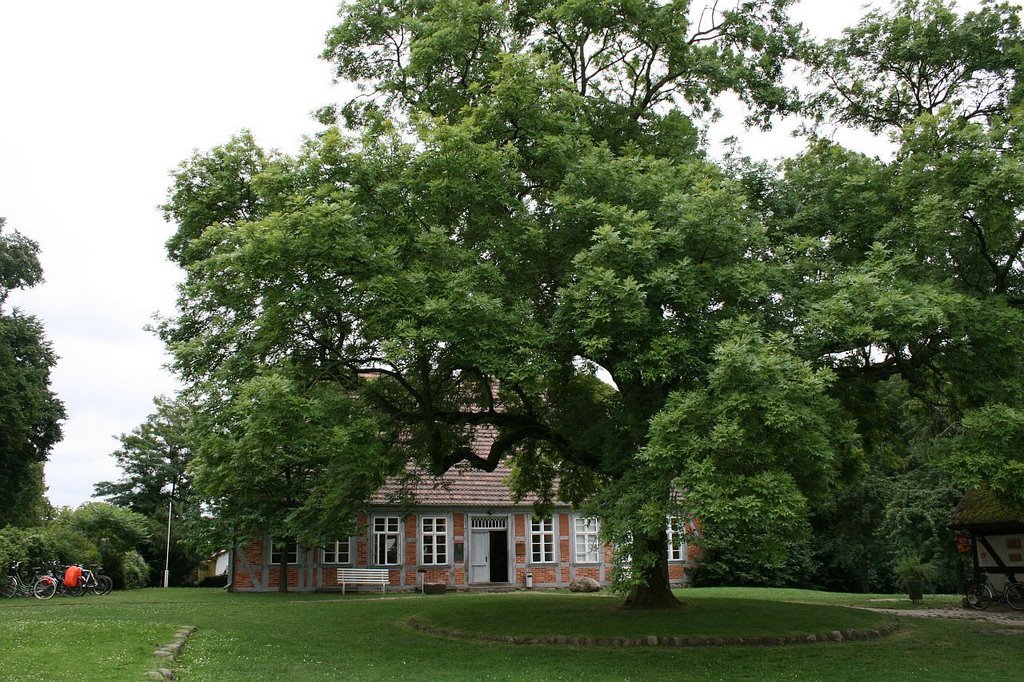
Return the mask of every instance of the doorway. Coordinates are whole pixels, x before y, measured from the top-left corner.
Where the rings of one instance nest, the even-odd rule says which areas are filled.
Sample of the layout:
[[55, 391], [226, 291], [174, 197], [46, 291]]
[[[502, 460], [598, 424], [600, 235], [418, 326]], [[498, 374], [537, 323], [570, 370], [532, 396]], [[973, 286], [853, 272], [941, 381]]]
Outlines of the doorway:
[[471, 517], [470, 557], [471, 555], [470, 584], [509, 583], [509, 542], [507, 517]]

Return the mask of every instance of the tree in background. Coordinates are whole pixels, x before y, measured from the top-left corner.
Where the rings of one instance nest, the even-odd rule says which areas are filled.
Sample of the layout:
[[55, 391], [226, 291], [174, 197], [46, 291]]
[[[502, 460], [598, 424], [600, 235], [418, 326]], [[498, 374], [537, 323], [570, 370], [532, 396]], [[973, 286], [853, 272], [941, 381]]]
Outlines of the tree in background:
[[[123, 475], [116, 481], [103, 481], [95, 485], [94, 497], [104, 498], [111, 504], [131, 510], [147, 518], [150, 534], [155, 538], [167, 537], [169, 502], [172, 513], [169, 572], [172, 584], [186, 583], [191, 580], [198, 563], [220, 547], [211, 545], [206, 529], [208, 520], [204, 517], [198, 497], [194, 490], [188, 465], [194, 455], [191, 444], [193, 417], [191, 406], [182, 396], [173, 400], [161, 397], [154, 399], [156, 411], [130, 433], [120, 435], [121, 446], [113, 455]], [[154, 581], [159, 581], [167, 557], [165, 543], [155, 542], [145, 546], [143, 553]]]
[[155, 543], [146, 517], [133, 511], [102, 502], [85, 503], [74, 510], [66, 510], [60, 513], [55, 521], [57, 525], [65, 526], [90, 541], [97, 550], [105, 573], [113, 579], [115, 588], [131, 589], [145, 586], [149, 583], [151, 570], [142, 555]]
[[11, 291], [34, 286], [42, 280], [42, 271], [38, 259], [38, 244], [17, 233], [3, 235], [4, 219], [0, 217], [0, 526], [38, 524], [43, 517], [46, 507], [43, 465], [51, 449], [61, 438], [60, 422], [65, 418], [64, 406], [50, 389], [50, 371], [57, 361], [39, 320], [14, 308], [8, 312], [4, 306]]
[[[1018, 482], [1022, 459], [1014, 433], [1022, 433], [1019, 409], [1024, 396], [1024, 204], [1021, 147], [1022, 118], [1020, 73], [1024, 42], [1017, 7], [993, 2], [961, 15], [939, 0], [904, 0], [887, 12], [872, 12], [838, 39], [827, 41], [812, 53], [813, 75], [820, 88], [809, 100], [822, 121], [835, 121], [889, 135], [898, 149], [892, 161], [868, 158], [823, 139], [813, 139], [807, 151], [783, 164], [778, 182], [769, 182], [762, 211], [775, 252], [790, 258], [792, 280], [785, 288], [793, 316], [804, 321], [793, 337], [802, 356], [820, 358], [836, 373], [835, 395], [855, 422], [863, 444], [862, 456], [842, 466], [841, 493], [815, 510], [818, 537], [834, 539], [833, 551], [822, 556], [832, 586], [889, 586], [897, 555], [911, 551], [944, 568], [946, 586], [951, 585], [952, 545], [944, 522], [962, 491], [987, 479], [1024, 510]], [[856, 547], [875, 566], [854, 568]]]

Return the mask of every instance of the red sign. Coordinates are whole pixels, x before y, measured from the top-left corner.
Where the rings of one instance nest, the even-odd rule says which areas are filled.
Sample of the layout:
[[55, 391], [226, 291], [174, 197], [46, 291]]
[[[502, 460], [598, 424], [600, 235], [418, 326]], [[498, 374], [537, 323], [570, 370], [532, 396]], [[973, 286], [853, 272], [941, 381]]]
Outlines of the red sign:
[[969, 553], [971, 548], [970, 547], [970, 540], [966, 535], [958, 534], [956, 538], [957, 551], [960, 553]]

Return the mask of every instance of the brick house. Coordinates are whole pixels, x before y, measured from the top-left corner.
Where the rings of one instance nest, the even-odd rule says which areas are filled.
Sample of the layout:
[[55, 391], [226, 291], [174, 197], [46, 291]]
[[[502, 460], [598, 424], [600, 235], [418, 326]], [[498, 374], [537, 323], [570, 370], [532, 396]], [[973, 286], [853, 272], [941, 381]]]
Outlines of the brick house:
[[[514, 502], [505, 482], [511, 471], [503, 466], [490, 473], [464, 466], [455, 468], [438, 478], [422, 477], [401, 489], [397, 479], [388, 482], [357, 521], [364, 534], [313, 546], [274, 547], [271, 537], [253, 538], [232, 551], [231, 591], [277, 591], [280, 578], [280, 551], [288, 551], [288, 589], [292, 591], [339, 591], [338, 570], [342, 568], [383, 568], [389, 570], [389, 590], [417, 590], [422, 583], [445, 584], [449, 590], [519, 588], [565, 588], [576, 576], [588, 576], [607, 586], [612, 580], [612, 549], [599, 541], [600, 521], [563, 506], [555, 508], [550, 518], [535, 518], [532, 498]], [[683, 521], [672, 517], [667, 521], [670, 582], [677, 585], [685, 584], [687, 567], [695, 557], [695, 548], [686, 545]], [[400, 504], [399, 498], [408, 499], [411, 492], [414, 503]]]

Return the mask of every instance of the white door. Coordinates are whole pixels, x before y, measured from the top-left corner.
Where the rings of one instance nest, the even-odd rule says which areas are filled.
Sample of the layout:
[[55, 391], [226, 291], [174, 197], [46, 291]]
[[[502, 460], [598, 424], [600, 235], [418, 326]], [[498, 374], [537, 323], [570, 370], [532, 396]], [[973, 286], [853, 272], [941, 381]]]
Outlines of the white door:
[[490, 582], [489, 555], [490, 551], [490, 535], [489, 531], [473, 531], [471, 535], [470, 552], [471, 556], [470, 583], [486, 583]]

